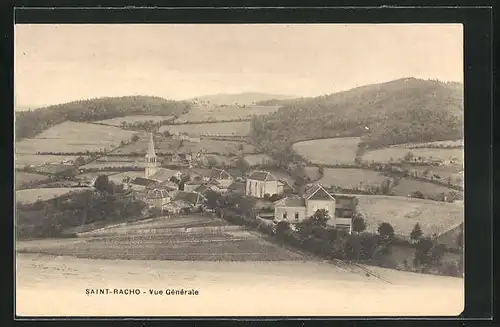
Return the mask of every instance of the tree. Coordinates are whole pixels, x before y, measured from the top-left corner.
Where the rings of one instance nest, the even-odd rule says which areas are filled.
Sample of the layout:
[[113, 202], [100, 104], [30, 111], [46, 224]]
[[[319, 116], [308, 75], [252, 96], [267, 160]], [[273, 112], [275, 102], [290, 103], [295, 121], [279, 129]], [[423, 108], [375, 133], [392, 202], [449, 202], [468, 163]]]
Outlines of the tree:
[[390, 244], [392, 241], [394, 237], [394, 229], [392, 225], [386, 222], [382, 222], [379, 226], [377, 230], [378, 234], [379, 234], [381, 243]]
[[212, 190], [208, 190], [204, 195], [207, 200], [206, 201], [206, 206], [210, 209], [214, 209], [218, 208], [220, 199], [220, 195], [216, 192]]
[[431, 239], [427, 237], [420, 239], [417, 244], [415, 252], [414, 261], [415, 266], [425, 265], [429, 263], [430, 263], [430, 252], [433, 247], [433, 243]]
[[285, 234], [286, 231], [290, 230], [290, 223], [287, 221], [281, 220], [283, 221], [279, 221], [276, 225], [276, 236], [281, 237]]
[[80, 156], [76, 158], [74, 164], [76, 166], [81, 166], [85, 164], [85, 159], [81, 156]]
[[422, 237], [423, 233], [419, 224], [420, 223], [416, 223], [413, 229], [410, 234], [410, 239], [416, 241], [417, 241]]
[[364, 219], [361, 214], [356, 214], [352, 221], [352, 227], [353, 231], [359, 234], [360, 233], [366, 230], [366, 224]]
[[100, 192], [105, 192], [109, 190], [109, 179], [107, 175], [99, 175], [96, 179], [94, 185], [95, 188]]
[[135, 134], [131, 137], [131, 141], [134, 142], [138, 141], [139, 140], [139, 136], [136, 134]]
[[408, 162], [413, 160], [414, 156], [412, 152], [408, 152], [404, 157], [404, 160]]
[[414, 192], [410, 194], [411, 197], [420, 199], [424, 199], [424, 196], [422, 192], [417, 190], [417, 191]]
[[381, 184], [380, 189], [382, 193], [382, 194], [386, 195], [391, 193], [391, 180], [389, 179], [385, 179]]
[[314, 224], [315, 225], [323, 227], [326, 227], [327, 223], [327, 222], [330, 218], [329, 214], [328, 214], [327, 210], [323, 209], [318, 209], [313, 215], [311, 218], [311, 219]]

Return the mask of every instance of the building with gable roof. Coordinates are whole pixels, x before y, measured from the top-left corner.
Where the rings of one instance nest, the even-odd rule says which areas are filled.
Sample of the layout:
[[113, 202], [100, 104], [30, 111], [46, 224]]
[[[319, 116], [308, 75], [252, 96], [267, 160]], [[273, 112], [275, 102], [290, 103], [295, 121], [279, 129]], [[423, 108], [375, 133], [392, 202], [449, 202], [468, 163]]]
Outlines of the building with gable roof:
[[275, 194], [282, 194], [284, 191], [284, 183], [270, 173], [266, 171], [255, 171], [249, 175], [246, 180], [246, 195], [252, 196], [260, 198], [264, 198], [265, 194], [269, 194], [271, 196]]
[[337, 196], [330, 194], [321, 184], [317, 184], [310, 188], [301, 196], [293, 196], [287, 197], [275, 202], [275, 220], [286, 220], [292, 223], [298, 223], [314, 215], [316, 211], [322, 209], [326, 210], [330, 217], [328, 224], [340, 228], [345, 229], [351, 232], [352, 226], [352, 218], [356, 212], [356, 208], [358, 204], [358, 198], [349, 196]]

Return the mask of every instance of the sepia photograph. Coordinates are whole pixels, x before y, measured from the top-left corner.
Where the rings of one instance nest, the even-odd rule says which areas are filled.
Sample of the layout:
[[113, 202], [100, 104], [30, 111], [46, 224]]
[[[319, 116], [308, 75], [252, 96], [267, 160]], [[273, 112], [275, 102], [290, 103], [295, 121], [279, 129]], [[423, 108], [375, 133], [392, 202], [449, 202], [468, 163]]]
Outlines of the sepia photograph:
[[15, 311], [16, 317], [225, 317], [458, 316], [464, 309], [464, 111], [463, 26], [459, 24], [15, 24], [14, 29], [14, 171]]

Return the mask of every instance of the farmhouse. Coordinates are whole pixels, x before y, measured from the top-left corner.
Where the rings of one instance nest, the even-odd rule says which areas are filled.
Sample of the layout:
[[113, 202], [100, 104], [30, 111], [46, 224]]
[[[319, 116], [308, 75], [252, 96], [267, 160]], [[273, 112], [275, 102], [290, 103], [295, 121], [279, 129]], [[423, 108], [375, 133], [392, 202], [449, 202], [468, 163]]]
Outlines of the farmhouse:
[[278, 180], [275, 176], [268, 172], [264, 171], [255, 171], [246, 179], [246, 195], [262, 198], [267, 194], [271, 195], [276, 194], [282, 194], [284, 191], [284, 183]]
[[319, 183], [306, 191], [302, 197], [296, 196], [290, 196], [275, 202], [275, 219], [280, 220], [286, 220], [292, 223], [297, 223], [313, 215], [317, 210], [324, 209], [329, 213], [330, 217], [328, 224], [344, 229], [351, 231], [352, 225], [352, 218], [355, 212], [358, 203], [357, 198], [346, 196], [334, 196], [328, 193]]

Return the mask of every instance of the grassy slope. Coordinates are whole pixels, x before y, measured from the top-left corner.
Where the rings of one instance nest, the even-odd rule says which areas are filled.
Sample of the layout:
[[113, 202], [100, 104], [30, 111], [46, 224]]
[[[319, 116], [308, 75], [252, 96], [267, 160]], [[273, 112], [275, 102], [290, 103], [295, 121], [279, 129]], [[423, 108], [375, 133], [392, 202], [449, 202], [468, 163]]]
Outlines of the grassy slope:
[[190, 107], [190, 103], [183, 101], [172, 101], [157, 97], [143, 96], [127, 96], [123, 97], [109, 97], [77, 101], [46, 107], [31, 111], [16, 112], [15, 121], [15, 131], [17, 140], [35, 136], [51, 126], [67, 121], [76, 121], [83, 122], [96, 121], [131, 115], [159, 115], [163, 116], [179, 115], [188, 111]]
[[283, 95], [279, 95], [262, 93], [252, 92], [243, 92], [245, 93], [229, 94], [216, 94], [201, 96], [188, 100], [192, 100], [200, 102], [208, 102], [215, 105], [231, 105], [235, 103], [242, 105], [250, 105], [256, 102], [267, 101], [267, 100], [276, 99], [280, 100], [285, 99], [290, 99], [294, 97]]
[[279, 147], [279, 143], [288, 145], [295, 142], [312, 139], [348, 135], [362, 136], [363, 141], [372, 147], [411, 142], [421, 142], [459, 138], [463, 136], [462, 120], [463, 106], [463, 93], [461, 84], [449, 83], [411, 78], [406, 78], [385, 83], [363, 86], [347, 91], [319, 97], [284, 101], [283, 107], [275, 113], [265, 117], [259, 117], [253, 120], [253, 138], [266, 148]]

